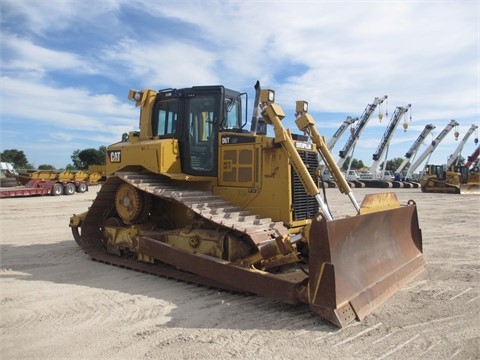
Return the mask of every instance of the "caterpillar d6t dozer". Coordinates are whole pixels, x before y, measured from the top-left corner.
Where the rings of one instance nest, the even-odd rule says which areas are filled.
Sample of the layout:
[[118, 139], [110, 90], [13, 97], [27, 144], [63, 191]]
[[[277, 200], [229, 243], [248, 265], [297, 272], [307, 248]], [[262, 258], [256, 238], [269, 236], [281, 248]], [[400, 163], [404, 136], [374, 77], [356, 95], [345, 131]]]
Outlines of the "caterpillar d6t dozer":
[[480, 174], [478, 168], [474, 168], [471, 170], [466, 166], [455, 166], [452, 170], [447, 170], [445, 165], [426, 165], [426, 172], [420, 182], [422, 192], [431, 193], [471, 194], [480, 194]]
[[[362, 319], [424, 269], [421, 232], [415, 202], [400, 205], [394, 193], [367, 196], [359, 206], [328, 150], [325, 140], [316, 130], [306, 102], [297, 101], [296, 121], [302, 135], [291, 134], [281, 123], [285, 113], [274, 101], [274, 91], [261, 89], [258, 81], [250, 130], [245, 129], [247, 122], [246, 95], [220, 86], [204, 86], [181, 89], [130, 91], [129, 96], [140, 108], [140, 131], [125, 134], [122, 140], [107, 148], [107, 178], [88, 212], [70, 217], [70, 225], [76, 242], [95, 260], [168, 277], [244, 293], [252, 293], [293, 304], [307, 303], [312, 311], [338, 326], [343, 326], [355, 319]], [[354, 216], [334, 219], [325, 199], [319, 192], [317, 151], [344, 193], [355, 207]], [[274, 136], [267, 136], [267, 126], [273, 126]]]

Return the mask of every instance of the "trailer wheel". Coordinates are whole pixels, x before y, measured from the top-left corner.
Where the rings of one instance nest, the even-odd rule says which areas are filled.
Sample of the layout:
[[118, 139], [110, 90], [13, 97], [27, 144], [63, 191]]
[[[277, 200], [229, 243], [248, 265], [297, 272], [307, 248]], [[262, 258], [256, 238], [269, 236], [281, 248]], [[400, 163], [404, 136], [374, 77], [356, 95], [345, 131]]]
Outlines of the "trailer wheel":
[[52, 188], [51, 193], [51, 195], [56, 196], [63, 194], [63, 188], [62, 184], [58, 183], [55, 183]]
[[83, 193], [87, 191], [87, 187], [86, 183], [82, 182], [77, 185], [76, 190], [79, 193]]
[[65, 195], [70, 195], [74, 194], [76, 189], [75, 190], [75, 185], [72, 183], [68, 183], [64, 186], [63, 191]]

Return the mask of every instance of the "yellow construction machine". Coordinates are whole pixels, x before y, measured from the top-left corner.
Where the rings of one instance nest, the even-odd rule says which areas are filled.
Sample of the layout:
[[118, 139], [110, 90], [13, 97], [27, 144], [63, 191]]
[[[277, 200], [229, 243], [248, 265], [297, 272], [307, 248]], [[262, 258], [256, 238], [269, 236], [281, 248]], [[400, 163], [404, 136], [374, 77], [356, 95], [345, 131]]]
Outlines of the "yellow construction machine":
[[463, 194], [480, 194], [480, 175], [478, 167], [470, 169], [466, 166], [456, 166], [449, 170], [445, 165], [432, 165], [430, 164], [426, 166], [426, 170], [420, 182], [422, 192], [429, 193], [440, 193]]
[[[328, 150], [325, 140], [317, 131], [306, 101], [297, 101], [295, 121], [302, 133], [294, 135], [282, 125], [285, 113], [274, 101], [275, 91], [262, 89], [257, 81], [251, 128], [247, 130], [247, 95], [221, 86], [202, 86], [180, 89], [129, 91], [129, 97], [140, 109], [140, 128], [107, 148], [107, 178], [88, 212], [71, 216], [70, 225], [76, 242], [95, 260], [158, 275], [245, 293], [252, 293], [293, 304], [305, 303], [317, 314], [338, 326], [343, 326], [355, 319], [362, 319], [423, 270], [422, 237], [414, 200], [401, 206], [394, 193], [367, 195], [360, 206]], [[338, 185], [338, 189], [353, 203], [355, 216], [334, 218], [325, 199], [319, 192], [318, 152]], [[267, 136], [267, 126], [273, 126], [274, 136]]]

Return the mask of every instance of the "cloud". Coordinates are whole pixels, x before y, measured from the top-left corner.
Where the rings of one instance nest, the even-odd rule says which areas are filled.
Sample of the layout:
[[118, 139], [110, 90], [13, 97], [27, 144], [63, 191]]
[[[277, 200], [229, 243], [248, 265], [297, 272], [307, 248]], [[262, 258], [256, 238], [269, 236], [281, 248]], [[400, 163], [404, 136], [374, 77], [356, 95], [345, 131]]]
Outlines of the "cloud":
[[2, 84], [0, 96], [2, 100], [2, 121], [1, 150], [8, 149], [20, 149], [25, 152], [30, 162], [36, 165], [51, 164], [58, 168], [64, 167], [71, 162], [70, 157], [75, 149], [96, 148], [119, 141], [122, 133], [137, 130], [138, 122], [138, 112], [133, 103], [122, 102], [110, 94], [92, 94], [87, 90], [75, 88], [53, 87], [27, 81], [1, 77]]
[[66, 30], [79, 23], [87, 23], [92, 27], [99, 28], [107, 26], [112, 27], [116, 24], [116, 16], [110, 16], [111, 21], [107, 24], [100, 19], [106, 15], [114, 15], [120, 8], [122, 1], [110, 0], [96, 1], [92, 0], [76, 1], [41, 1], [17, 0], [2, 0], [2, 11], [4, 18], [9, 20], [9, 23], [21, 23], [23, 31], [41, 36], [45, 36], [47, 34]]
[[[154, 2], [145, 0], [69, 1], [41, 1], [3, 0], [2, 5], [2, 85], [2, 134], [18, 131], [13, 124], [39, 124], [52, 142], [61, 141], [84, 143], [117, 140], [122, 133], [137, 126], [138, 111], [124, 100], [129, 87], [167, 88], [219, 83], [252, 94], [255, 81], [259, 79], [264, 87], [276, 89], [278, 101], [288, 114], [292, 114], [295, 100], [302, 99], [309, 102], [310, 112], [316, 116], [319, 128], [329, 138], [347, 115], [359, 116], [374, 97], [388, 95], [390, 116], [397, 106], [412, 104], [412, 119], [407, 133], [393, 136], [391, 154], [403, 153], [426, 123], [435, 123], [439, 132], [452, 118], [460, 121], [459, 131], [462, 135], [479, 116], [479, 59], [480, 27], [478, 3], [469, 1], [449, 2], [435, 1], [411, 2], [345, 1], [339, 2], [217, 1]], [[366, 158], [376, 148], [390, 117], [381, 122], [371, 120], [357, 149], [368, 148]], [[285, 124], [294, 126], [290, 115]]]
[[57, 51], [36, 45], [30, 41], [15, 35], [3, 32], [2, 35], [2, 47], [5, 55], [2, 58], [2, 72], [7, 73], [15, 72], [21, 74], [22, 78], [29, 74], [35, 76], [42, 77], [50, 72], [61, 71], [71, 71], [92, 74], [96, 73], [82, 57], [76, 54], [63, 51]]
[[[125, 70], [127, 77], [145, 86], [156, 88], [161, 84], [175, 84], [175, 87], [185, 87], [203, 83], [219, 83], [219, 75], [215, 73], [215, 59], [214, 55], [198, 47], [185, 43], [168, 41], [159, 43], [147, 42], [140, 42], [137, 40], [126, 38], [118, 43], [110, 47], [104, 49], [102, 53], [102, 58], [107, 62]], [[181, 68], [176, 64], [182, 64]]]
[[120, 126], [125, 129], [132, 127], [137, 122], [131, 120], [138, 118], [137, 112], [132, 105], [120, 101], [110, 94], [92, 94], [82, 88], [54, 87], [8, 77], [2, 77], [1, 95], [3, 103], [2, 110], [3, 124], [8, 125], [16, 119], [23, 119], [23, 123], [29, 123], [36, 126], [47, 126], [71, 131], [72, 137], [76, 137], [76, 130], [84, 134], [90, 132], [103, 132], [108, 133], [114, 127]]

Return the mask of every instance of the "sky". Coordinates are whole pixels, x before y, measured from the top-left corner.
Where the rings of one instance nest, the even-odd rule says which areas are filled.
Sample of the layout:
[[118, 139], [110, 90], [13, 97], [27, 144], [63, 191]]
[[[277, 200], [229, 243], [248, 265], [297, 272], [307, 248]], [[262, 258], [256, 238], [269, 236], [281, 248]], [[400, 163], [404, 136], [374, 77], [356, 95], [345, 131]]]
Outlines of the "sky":
[[[361, 1], [173, 0], [81, 0], [0, 0], [1, 21], [0, 150], [13, 149], [22, 150], [34, 166], [48, 164], [60, 169], [71, 163], [73, 151], [106, 146], [120, 140], [122, 133], [138, 129], [139, 110], [127, 98], [129, 89], [159, 89], [221, 84], [228, 88], [247, 92], [253, 101], [255, 80], [260, 80], [262, 88], [275, 89], [277, 102], [287, 115], [283, 123], [294, 132], [298, 132], [294, 123], [295, 100], [305, 100], [321, 134], [328, 141], [347, 116], [359, 117], [375, 97], [389, 96], [381, 107], [384, 117], [380, 122], [377, 111], [371, 118], [357, 143], [353, 157], [370, 166], [375, 152], [397, 107], [411, 105], [411, 109], [398, 125], [388, 148], [388, 158], [403, 157], [428, 123], [436, 127], [418, 150], [418, 157], [453, 118], [459, 123], [443, 140], [431, 156], [430, 163], [442, 164], [455, 151], [469, 128], [480, 125], [480, 0], [426, 1]], [[476, 149], [477, 130], [470, 136], [461, 153], [465, 158]], [[350, 135], [347, 130], [332, 150], [335, 159]], [[402, 129], [404, 121], [408, 124], [407, 132]]]

